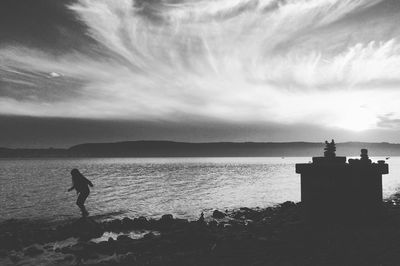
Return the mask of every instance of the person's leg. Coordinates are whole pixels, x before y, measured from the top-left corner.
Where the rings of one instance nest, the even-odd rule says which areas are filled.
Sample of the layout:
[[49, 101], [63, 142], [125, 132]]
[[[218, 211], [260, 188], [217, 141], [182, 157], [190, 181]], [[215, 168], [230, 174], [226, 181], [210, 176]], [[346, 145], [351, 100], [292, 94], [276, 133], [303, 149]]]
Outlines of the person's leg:
[[81, 209], [84, 203], [83, 196], [83, 194], [82, 193], [78, 193], [78, 197], [76, 203], [77, 206]]
[[87, 211], [85, 206], [83, 206], [82, 209], [82, 215], [83, 217], [87, 217], [89, 215], [88, 211]]
[[89, 192], [84, 191], [79, 193], [78, 198], [76, 203], [81, 210], [82, 214], [82, 216], [88, 216], [88, 213], [84, 205], [85, 202], [89, 194]]

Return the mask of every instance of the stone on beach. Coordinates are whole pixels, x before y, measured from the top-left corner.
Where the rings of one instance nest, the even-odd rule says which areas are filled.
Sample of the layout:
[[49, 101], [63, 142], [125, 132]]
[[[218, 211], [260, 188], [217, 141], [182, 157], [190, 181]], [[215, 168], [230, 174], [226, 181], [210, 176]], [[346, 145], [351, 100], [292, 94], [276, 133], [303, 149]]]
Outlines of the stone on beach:
[[31, 245], [33, 246], [30, 246], [24, 249], [24, 255], [33, 257], [34, 256], [38, 255], [44, 252], [44, 250], [36, 245]]
[[[76, 228], [79, 223], [84, 223], [91, 230], [96, 231], [92, 227], [104, 230], [113, 228], [112, 232], [123, 232], [115, 240], [111, 238], [107, 241], [93, 242], [88, 239], [83, 239], [79, 242], [60, 249], [62, 253], [69, 254], [79, 261], [83, 260], [86, 265], [245, 265], [343, 265], [343, 260], [349, 265], [396, 265], [400, 258], [397, 239], [400, 234], [400, 208], [390, 203], [385, 203], [387, 215], [380, 223], [371, 224], [366, 222], [358, 225], [316, 226], [310, 226], [301, 219], [301, 204], [286, 202], [275, 207], [260, 209], [241, 208], [230, 212], [222, 213], [225, 219], [208, 217], [209, 222], [188, 221], [168, 215], [163, 216], [159, 219], [131, 218], [118, 219], [116, 223], [111, 221], [106, 222], [78, 221], [61, 226], [62, 230], [66, 228]], [[140, 239], [132, 239], [129, 232], [140, 227], [140, 223], [152, 232], [146, 234]], [[8, 257], [13, 256], [15, 261], [21, 260], [21, 251], [17, 252], [8, 251]], [[51, 235], [57, 232], [49, 229]], [[66, 235], [76, 234], [75, 230]], [[152, 233], [156, 229], [162, 229], [156, 233]], [[42, 256], [38, 254], [34, 258]]]
[[212, 213], [212, 217], [217, 219], [221, 219], [225, 218], [226, 215], [222, 212], [218, 210], [214, 210], [213, 215]]

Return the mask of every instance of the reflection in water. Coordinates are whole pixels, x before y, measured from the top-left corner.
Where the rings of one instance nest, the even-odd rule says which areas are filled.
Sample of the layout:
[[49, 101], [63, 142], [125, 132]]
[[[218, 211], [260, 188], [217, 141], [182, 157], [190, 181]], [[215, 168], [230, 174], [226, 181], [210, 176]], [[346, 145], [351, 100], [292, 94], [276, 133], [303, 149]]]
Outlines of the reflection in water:
[[[66, 219], [79, 216], [74, 196], [66, 192], [71, 183], [69, 173], [72, 168], [79, 168], [95, 185], [86, 203], [91, 215], [99, 215], [110, 212], [115, 212], [114, 217], [142, 215], [159, 218], [162, 214], [171, 213], [182, 218], [197, 219], [202, 211], [206, 212], [216, 208], [221, 209], [229, 209], [241, 207], [265, 207], [288, 200], [300, 201], [300, 181], [294, 170], [294, 163], [308, 162], [310, 158], [114, 158], [110, 159], [45, 159], [23, 160], [0, 160], [0, 201], [1, 219], [24, 218]], [[384, 177], [384, 196], [394, 193], [399, 184], [396, 174], [400, 168], [400, 158], [390, 158], [390, 174]]]

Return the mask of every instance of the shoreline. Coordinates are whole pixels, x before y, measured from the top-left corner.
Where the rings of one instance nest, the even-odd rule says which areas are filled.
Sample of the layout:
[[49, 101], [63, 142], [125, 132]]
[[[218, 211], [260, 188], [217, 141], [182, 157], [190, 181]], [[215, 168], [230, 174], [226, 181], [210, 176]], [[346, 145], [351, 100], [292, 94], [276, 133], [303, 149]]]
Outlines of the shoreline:
[[[197, 221], [175, 218], [169, 214], [164, 215], [159, 219], [148, 219], [144, 217], [116, 219], [108, 221], [97, 221], [90, 218], [83, 218], [57, 225], [33, 223], [29, 226], [17, 220], [9, 220], [0, 224], [0, 262], [5, 265], [35, 265], [45, 257], [50, 259], [47, 265], [68, 265], [81, 262], [85, 265], [265, 265], [397, 265], [400, 258], [400, 215], [399, 200], [395, 198], [384, 203], [385, 215], [378, 221], [365, 221], [358, 224], [338, 225], [320, 224], [316, 226], [304, 222], [301, 213], [301, 203], [286, 202], [273, 207], [258, 209], [242, 208], [226, 212], [215, 210], [212, 216]], [[136, 232], [139, 237], [133, 237]]]

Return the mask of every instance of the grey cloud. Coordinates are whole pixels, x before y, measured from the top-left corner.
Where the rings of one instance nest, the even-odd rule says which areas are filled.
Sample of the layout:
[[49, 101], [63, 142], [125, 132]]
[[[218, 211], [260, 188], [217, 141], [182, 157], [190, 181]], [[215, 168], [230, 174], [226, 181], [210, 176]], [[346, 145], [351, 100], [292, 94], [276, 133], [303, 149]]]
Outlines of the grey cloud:
[[86, 29], [85, 25], [76, 20], [75, 16], [66, 6], [75, 2], [74, 0], [0, 0], [0, 45], [15, 44], [22, 44], [33, 47], [46, 48], [48, 52], [52, 52], [57, 53], [65, 50], [76, 49], [80, 46], [84, 47], [89, 39], [85, 34]]
[[383, 128], [396, 129], [400, 129], [400, 119], [398, 118], [393, 118], [394, 114], [395, 113], [389, 113], [378, 117], [378, 119], [377, 126]]

